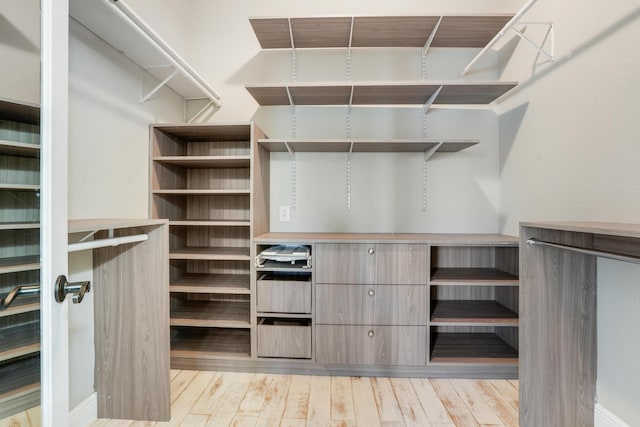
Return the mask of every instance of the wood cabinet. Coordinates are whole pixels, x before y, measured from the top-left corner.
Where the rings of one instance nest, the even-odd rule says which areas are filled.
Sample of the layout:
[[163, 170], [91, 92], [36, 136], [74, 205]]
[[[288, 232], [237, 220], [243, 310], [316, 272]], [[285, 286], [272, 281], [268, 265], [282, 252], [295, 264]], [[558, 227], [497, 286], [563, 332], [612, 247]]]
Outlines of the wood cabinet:
[[[40, 232], [39, 198], [40, 178], [40, 110], [38, 106], [8, 101], [0, 100], [0, 243], [0, 301], [17, 286], [38, 285], [40, 281], [40, 263], [39, 256]], [[38, 295], [18, 296], [7, 308], [0, 307], [0, 392], [0, 419], [40, 404], [40, 302]]]
[[151, 127], [150, 217], [169, 219], [170, 235], [169, 259], [170, 269], [172, 366], [184, 368], [199, 368], [201, 360], [220, 358], [251, 358], [254, 353], [252, 349], [252, 332], [255, 328], [255, 321], [252, 315], [253, 294], [251, 262], [253, 236], [264, 233], [268, 227], [269, 152], [257, 145], [257, 139], [266, 136], [252, 123], [235, 124], [169, 125], [155, 125]]

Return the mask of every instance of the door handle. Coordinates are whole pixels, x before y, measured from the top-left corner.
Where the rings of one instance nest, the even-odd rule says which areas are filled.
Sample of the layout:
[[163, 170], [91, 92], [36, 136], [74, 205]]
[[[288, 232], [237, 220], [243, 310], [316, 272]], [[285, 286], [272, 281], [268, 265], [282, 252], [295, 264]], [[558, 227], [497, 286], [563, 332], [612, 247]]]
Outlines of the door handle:
[[65, 275], [59, 275], [56, 281], [54, 290], [55, 294], [55, 298], [58, 303], [62, 303], [68, 294], [72, 294], [72, 300], [74, 304], [81, 303], [86, 293], [90, 291], [91, 288], [90, 281], [76, 282], [68, 282], [68, 281]]
[[0, 311], [8, 308], [18, 296], [25, 295], [34, 295], [40, 293], [40, 284], [35, 284], [33, 285], [23, 285], [17, 286], [7, 294], [4, 298], [0, 299]]

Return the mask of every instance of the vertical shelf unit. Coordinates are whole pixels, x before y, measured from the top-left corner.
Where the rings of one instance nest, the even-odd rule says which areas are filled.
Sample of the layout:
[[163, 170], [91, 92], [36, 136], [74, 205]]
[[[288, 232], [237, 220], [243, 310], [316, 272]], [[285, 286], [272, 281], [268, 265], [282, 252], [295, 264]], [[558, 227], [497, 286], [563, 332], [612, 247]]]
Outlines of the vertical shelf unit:
[[[0, 242], [0, 299], [4, 297], [17, 286], [39, 284], [39, 253], [40, 239], [39, 235], [40, 141], [40, 108], [34, 105], [0, 99]], [[0, 419], [39, 405], [40, 373], [40, 305], [38, 296], [18, 296], [9, 307], [0, 309]]]
[[247, 359], [254, 354], [251, 337], [255, 324], [253, 313], [251, 267], [253, 237], [268, 231], [269, 152], [257, 145], [257, 140], [266, 136], [252, 123], [235, 124], [169, 125], [155, 125], [151, 127], [151, 169], [150, 214], [152, 218], [168, 218], [170, 231], [169, 242], [171, 309], [170, 321], [172, 367], [198, 368], [198, 362], [210, 359]]
[[431, 246], [430, 309], [430, 363], [518, 364], [518, 295], [519, 291], [518, 264], [518, 244], [506, 245], [497, 246], [458, 245], [454, 246]]

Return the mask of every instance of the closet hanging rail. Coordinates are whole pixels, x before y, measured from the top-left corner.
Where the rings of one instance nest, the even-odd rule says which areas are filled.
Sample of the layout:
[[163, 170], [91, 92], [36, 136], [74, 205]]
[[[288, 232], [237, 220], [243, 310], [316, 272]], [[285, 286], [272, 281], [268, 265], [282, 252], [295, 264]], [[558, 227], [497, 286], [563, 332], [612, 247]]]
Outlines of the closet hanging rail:
[[566, 245], [552, 243], [536, 239], [537, 238], [529, 238], [526, 243], [531, 246], [544, 246], [577, 252], [588, 255], [592, 255], [615, 260], [640, 264], [640, 258], [638, 257], [625, 255], [609, 252], [589, 249]]
[[85, 250], [119, 246], [119, 245], [140, 242], [148, 240], [148, 234], [138, 234], [134, 235], [126, 236], [95, 240], [78, 242], [79, 243], [72, 243], [68, 245], [68, 252], [76, 252]]

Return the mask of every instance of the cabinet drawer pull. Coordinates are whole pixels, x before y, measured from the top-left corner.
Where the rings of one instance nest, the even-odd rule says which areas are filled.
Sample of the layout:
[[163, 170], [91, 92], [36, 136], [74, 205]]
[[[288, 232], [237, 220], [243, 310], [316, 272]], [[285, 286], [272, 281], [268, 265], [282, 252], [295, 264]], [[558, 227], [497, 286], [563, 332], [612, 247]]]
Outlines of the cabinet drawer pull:
[[375, 249], [373, 248], [369, 248], [368, 250], [368, 254], [373, 255], [375, 253]]
[[367, 292], [369, 296], [373, 296], [375, 295], [375, 291], [374, 290], [370, 290]]
[[374, 337], [374, 332], [375, 331], [371, 330], [368, 332], [368, 336], [370, 337]]

